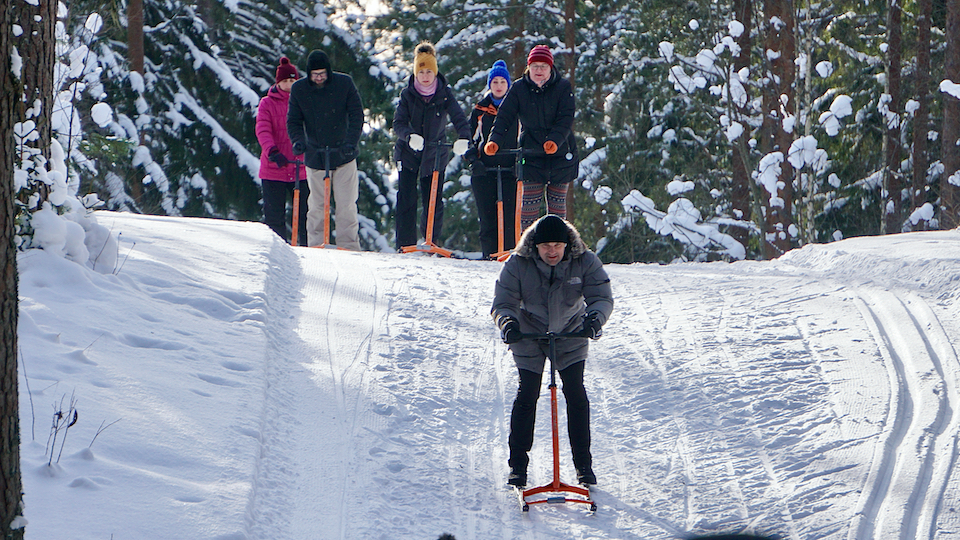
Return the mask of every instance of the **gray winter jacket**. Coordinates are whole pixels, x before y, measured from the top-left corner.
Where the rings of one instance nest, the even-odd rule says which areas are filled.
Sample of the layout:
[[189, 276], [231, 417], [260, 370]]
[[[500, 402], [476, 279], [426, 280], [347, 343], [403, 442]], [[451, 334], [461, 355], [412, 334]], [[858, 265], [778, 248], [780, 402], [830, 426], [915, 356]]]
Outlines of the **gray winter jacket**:
[[[491, 313], [498, 323], [503, 316], [518, 319], [522, 333], [562, 333], [578, 331], [582, 326], [584, 313], [597, 312], [601, 322], [605, 323], [614, 308], [610, 281], [598, 256], [587, 248], [576, 229], [569, 224], [571, 239], [562, 262], [552, 267], [542, 260], [533, 241], [533, 227], [527, 228], [514, 252], [504, 265], [495, 286], [495, 295]], [[548, 344], [530, 340], [523, 340], [509, 345], [518, 368], [542, 373]], [[584, 338], [557, 339], [557, 358], [553, 360], [555, 368], [562, 369], [587, 358], [588, 340]]]

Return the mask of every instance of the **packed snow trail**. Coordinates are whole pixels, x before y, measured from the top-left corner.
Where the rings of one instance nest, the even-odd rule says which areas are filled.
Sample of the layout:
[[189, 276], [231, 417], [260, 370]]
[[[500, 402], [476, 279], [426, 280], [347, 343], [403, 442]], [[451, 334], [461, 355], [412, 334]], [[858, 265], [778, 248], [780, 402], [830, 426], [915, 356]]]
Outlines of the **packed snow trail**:
[[[448, 531], [459, 539], [685, 539], [697, 534], [726, 532], [770, 534], [786, 539], [889, 539], [960, 540], [960, 360], [960, 230], [853, 239], [794, 250], [773, 262], [608, 266], [617, 305], [601, 339], [592, 343], [585, 379], [591, 400], [598, 512], [592, 515], [580, 505], [536, 506], [524, 515], [505, 481], [508, 416], [518, 380], [514, 365], [488, 314], [499, 263], [289, 247], [262, 224], [97, 212], [124, 241], [122, 273], [101, 274], [48, 252], [33, 249], [19, 256], [22, 466], [29, 536], [37, 540], [125, 538], [222, 540], [433, 539]], [[80, 400], [80, 419], [53, 465], [41, 433], [45, 406], [75, 394]], [[531, 485], [552, 479], [548, 393], [544, 382], [530, 472]], [[561, 480], [573, 480], [561, 401]], [[97, 420], [124, 419], [97, 438]]]
[[[792, 263], [608, 266], [618, 304], [601, 340], [592, 343], [586, 379], [591, 399], [599, 513], [591, 516], [577, 505], [537, 507], [524, 516], [506, 485], [506, 431], [516, 380], [513, 363], [488, 314], [499, 264], [410, 255], [389, 255], [300, 248], [274, 250], [270, 334], [276, 349], [269, 362], [262, 447], [250, 509], [249, 537], [344, 539], [434, 538], [449, 531], [459, 539], [564, 538], [670, 539], [708, 532], [751, 532], [793, 539], [956, 538], [958, 396], [960, 366], [948, 336], [957, 334], [953, 299], [934, 305], [911, 288], [879, 287], [839, 276], [835, 280]], [[532, 486], [552, 478], [547, 388], [543, 389], [530, 472]], [[574, 478], [565, 435], [561, 439], [561, 478]], [[561, 401], [561, 434], [566, 434]]]

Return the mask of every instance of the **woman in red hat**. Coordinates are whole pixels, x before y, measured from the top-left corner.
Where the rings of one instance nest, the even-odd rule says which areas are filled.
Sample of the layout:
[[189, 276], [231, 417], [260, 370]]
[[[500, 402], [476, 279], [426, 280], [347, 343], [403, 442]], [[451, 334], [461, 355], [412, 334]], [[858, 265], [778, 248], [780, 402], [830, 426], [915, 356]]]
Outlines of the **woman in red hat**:
[[525, 73], [513, 85], [501, 104], [489, 139], [484, 148], [486, 155], [494, 155], [508, 138], [510, 127], [519, 119], [522, 130], [520, 138], [524, 154], [524, 188], [521, 206], [521, 226], [524, 230], [539, 217], [542, 200], [546, 198], [547, 213], [566, 218], [566, 195], [568, 186], [579, 174], [579, 157], [572, 129], [575, 115], [575, 101], [571, 84], [555, 70], [552, 52], [546, 45], [536, 45], [529, 53]]
[[[259, 103], [256, 121], [256, 133], [261, 149], [259, 177], [260, 175], [263, 203], [263, 222], [288, 242], [290, 236], [287, 229], [286, 204], [288, 193], [294, 193], [295, 182], [292, 145], [287, 132], [287, 113], [291, 87], [298, 78], [297, 68], [285, 57], [281, 57], [276, 72], [276, 84], [271, 87]], [[306, 231], [306, 215], [309, 190], [303, 181], [300, 192], [300, 202], [299, 231]], [[306, 176], [305, 168], [300, 167], [300, 179], [304, 180]], [[306, 233], [300, 243], [306, 246]]]

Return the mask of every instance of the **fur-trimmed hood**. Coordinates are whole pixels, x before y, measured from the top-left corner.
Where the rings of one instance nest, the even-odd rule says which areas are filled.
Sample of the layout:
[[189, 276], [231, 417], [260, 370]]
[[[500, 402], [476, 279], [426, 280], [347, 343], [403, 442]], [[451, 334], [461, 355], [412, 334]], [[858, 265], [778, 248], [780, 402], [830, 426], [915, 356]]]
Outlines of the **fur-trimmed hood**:
[[[524, 234], [516, 251], [503, 265], [495, 287], [491, 314], [499, 326], [508, 318], [518, 321], [522, 333], [564, 333], [576, 331], [583, 327], [585, 313], [596, 313], [601, 323], [606, 323], [613, 309], [613, 300], [610, 280], [598, 256], [587, 248], [576, 229], [564, 220], [572, 239], [567, 245], [569, 250], [558, 264], [552, 266], [541, 260], [533, 241], [537, 228], [535, 223]], [[546, 349], [541, 343], [526, 339], [509, 345], [518, 368], [542, 373]], [[561, 370], [586, 358], [588, 351], [588, 340], [584, 338], [569, 338], [556, 341], [556, 358], [552, 359], [556, 368]], [[557, 216], [551, 216], [543, 236], [556, 239], [560, 230], [556, 222]]]
[[[517, 246], [514, 250], [515, 255], [531, 258], [539, 256], [534, 241], [534, 234], [539, 224], [546, 216], [540, 218], [524, 231]], [[564, 220], [569, 232], [571, 241], [568, 244], [564, 259], [580, 256], [587, 251], [587, 247], [574, 225]]]

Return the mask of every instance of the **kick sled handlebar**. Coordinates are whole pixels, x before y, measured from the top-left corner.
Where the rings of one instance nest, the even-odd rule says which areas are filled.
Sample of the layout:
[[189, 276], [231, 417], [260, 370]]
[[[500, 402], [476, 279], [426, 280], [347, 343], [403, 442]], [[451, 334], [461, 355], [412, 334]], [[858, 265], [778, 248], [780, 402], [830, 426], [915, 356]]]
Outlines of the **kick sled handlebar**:
[[304, 165], [304, 161], [296, 158], [292, 162], [294, 165], [294, 182], [295, 180], [293, 199], [293, 212], [291, 228], [292, 229], [291, 240], [291, 246], [299, 246], [299, 241], [300, 203], [300, 167]]
[[581, 327], [581, 329], [573, 332], [559, 333], [550, 332], [544, 333], [525, 333], [521, 334], [521, 339], [542, 340], [550, 340], [555, 341], [556, 339], [575, 338], [589, 338], [590, 336], [587, 329]]

